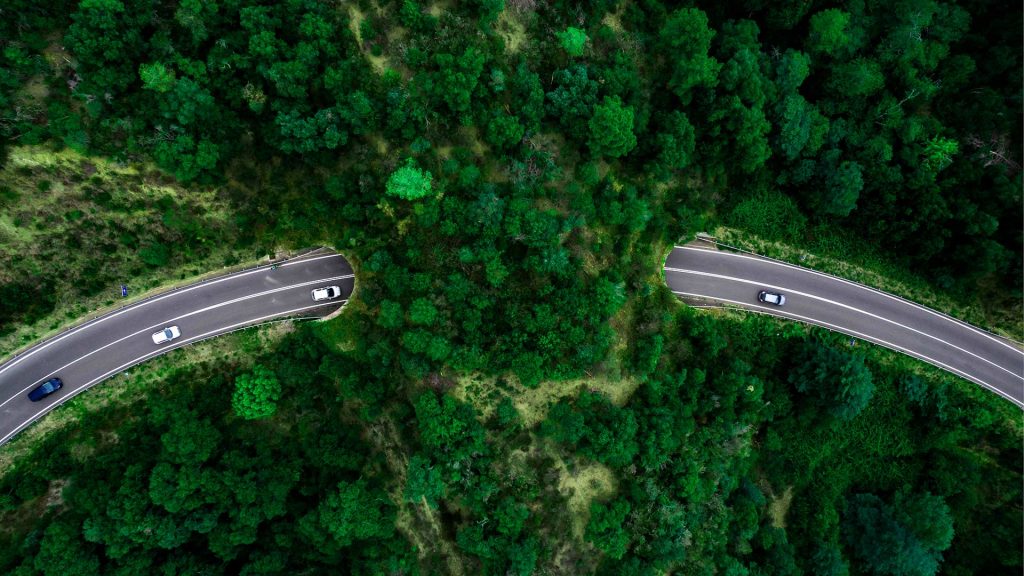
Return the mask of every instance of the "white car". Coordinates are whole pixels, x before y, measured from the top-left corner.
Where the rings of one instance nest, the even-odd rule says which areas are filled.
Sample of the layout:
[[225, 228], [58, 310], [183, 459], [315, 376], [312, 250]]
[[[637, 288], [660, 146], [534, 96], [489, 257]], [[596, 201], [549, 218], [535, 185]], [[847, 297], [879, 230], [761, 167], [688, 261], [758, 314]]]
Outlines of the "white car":
[[336, 286], [329, 286], [312, 290], [312, 299], [315, 301], [331, 300], [339, 297], [342, 293], [340, 287]]
[[759, 301], [782, 307], [786, 302], [786, 297], [782, 294], [765, 291], [760, 291], [758, 296]]
[[159, 345], [168, 342], [179, 337], [181, 333], [178, 326], [170, 326], [152, 335], [153, 343]]

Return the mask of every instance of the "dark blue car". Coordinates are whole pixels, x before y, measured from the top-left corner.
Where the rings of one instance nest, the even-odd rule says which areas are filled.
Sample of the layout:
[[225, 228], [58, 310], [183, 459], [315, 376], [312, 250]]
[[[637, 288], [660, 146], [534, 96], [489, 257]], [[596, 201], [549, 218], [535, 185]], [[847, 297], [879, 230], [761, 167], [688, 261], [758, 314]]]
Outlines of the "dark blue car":
[[33, 402], [41, 400], [60, 389], [63, 385], [62, 379], [55, 377], [41, 384], [29, 392], [28, 397]]

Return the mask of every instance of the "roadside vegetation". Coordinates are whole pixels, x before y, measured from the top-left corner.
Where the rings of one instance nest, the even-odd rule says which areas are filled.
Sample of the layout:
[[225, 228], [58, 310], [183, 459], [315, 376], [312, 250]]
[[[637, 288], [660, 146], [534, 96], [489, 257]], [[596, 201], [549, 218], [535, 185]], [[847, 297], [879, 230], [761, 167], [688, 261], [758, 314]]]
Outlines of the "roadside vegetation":
[[723, 226], [712, 228], [712, 235], [721, 243], [865, 284], [943, 312], [956, 318], [1017, 341], [1024, 342], [1024, 300], [1019, 293], [989, 281], [981, 282], [974, 290], [957, 285], [940, 288], [898, 259], [899, 250], [886, 250], [866, 243], [853, 233], [838, 231], [823, 225], [797, 239], [788, 233], [776, 234], [774, 230], [763, 229], [755, 223], [745, 222], [755, 225], [742, 228]]
[[162, 172], [141, 165], [119, 166], [101, 158], [89, 158], [69, 150], [55, 151], [37, 146], [15, 148], [0, 173], [0, 356], [5, 356], [22, 346], [95, 311], [122, 301], [120, 285], [128, 286], [130, 298], [149, 290], [258, 257], [248, 236], [239, 231], [229, 205], [213, 187], [193, 187], [186, 189]]
[[[139, 398], [111, 406], [60, 435], [22, 436], [3, 449], [18, 452], [0, 482], [0, 569], [16, 574], [169, 573], [534, 574], [985, 574], [1021, 571], [1021, 412], [995, 396], [907, 358], [792, 323], [686, 307], [658, 282], [662, 255], [676, 240], [723, 225], [824, 256], [842, 256], [861, 244], [922, 279], [921, 290], [969, 306], [996, 294], [983, 313], [1011, 333], [1021, 291], [1021, 13], [991, 2], [741, 2], [680, 6], [657, 2], [478, 0], [470, 2], [226, 3], [87, 0], [43, 5], [18, 1], [0, 25], [0, 103], [12, 199], [69, 197], [56, 222], [108, 222], [78, 204], [82, 189], [17, 165], [25, 146], [75, 150], [79, 163], [116, 162], [108, 193], [138, 189], [139, 217], [150, 223], [118, 266], [157, 277], [273, 247], [334, 246], [358, 266], [360, 289], [337, 320], [299, 327], [280, 341], [247, 349], [248, 358], [171, 369]], [[141, 259], [150, 244], [169, 247], [160, 266]], [[81, 231], [83, 247], [103, 251], [98, 229]], [[844, 244], [829, 250], [830, 229]], [[161, 172], [132, 168], [150, 160]], [[99, 279], [95, 296], [117, 277]]]

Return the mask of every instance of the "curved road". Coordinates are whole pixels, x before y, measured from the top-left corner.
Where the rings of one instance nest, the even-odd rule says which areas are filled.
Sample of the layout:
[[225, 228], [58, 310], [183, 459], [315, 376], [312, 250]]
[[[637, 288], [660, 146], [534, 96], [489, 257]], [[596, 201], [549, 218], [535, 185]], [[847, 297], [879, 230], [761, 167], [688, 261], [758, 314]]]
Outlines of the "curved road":
[[[1014, 343], [927, 308], [863, 285], [818, 272], [772, 260], [695, 246], [677, 246], [668, 256], [664, 270], [666, 283], [677, 296], [705, 298], [825, 327], [911, 355], [981, 385], [1024, 408], [1024, 351]], [[784, 293], [787, 300], [782, 308], [758, 302], [757, 295], [761, 289]]]
[[[0, 445], [44, 414], [86, 389], [134, 365], [179, 347], [245, 327], [283, 317], [322, 315], [337, 309], [348, 299], [354, 287], [354, 274], [350, 265], [341, 255], [324, 250], [283, 262], [274, 269], [269, 265], [212, 279], [151, 297], [130, 306], [107, 314], [40, 343], [0, 366]], [[64, 387], [42, 401], [30, 402], [27, 392], [51, 376], [61, 377]], [[313, 302], [310, 290], [325, 285], [339, 285], [343, 292], [339, 299], [326, 302]], [[168, 325], [179, 325], [181, 336], [167, 344], [156, 346], [150, 337], [153, 333]]]

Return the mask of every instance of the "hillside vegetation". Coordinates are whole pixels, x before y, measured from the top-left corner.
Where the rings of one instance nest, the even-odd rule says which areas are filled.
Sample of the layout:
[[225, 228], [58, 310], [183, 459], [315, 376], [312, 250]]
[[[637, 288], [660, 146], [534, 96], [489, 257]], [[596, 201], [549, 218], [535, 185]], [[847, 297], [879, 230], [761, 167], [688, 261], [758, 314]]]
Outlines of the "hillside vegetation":
[[[21, 234], [15, 200], [29, 207], [64, 199], [68, 222], [94, 222], [95, 230], [62, 224], [55, 234], [67, 253], [121, 241], [119, 270], [176, 269], [243, 251], [333, 245], [358, 266], [360, 290], [341, 316], [248, 351], [251, 362], [183, 363], [140, 401], [117, 403], [45, 438], [26, 440], [0, 480], [0, 569], [15, 574], [707, 574], [1011, 574], [1021, 571], [1022, 437], [1020, 410], [975, 386], [886, 351], [779, 320], [689, 309], [660, 284], [664, 253], [676, 240], [720, 227], [832, 256], [862, 242], [879, 272], [900, 269], [920, 285], [1008, 324], [1021, 303], [1021, 9], [984, 1], [719, 2], [474, 0], [463, 2], [108, 0], [42, 3], [10, 0], [0, 21], [0, 135], [12, 183], [0, 197], [0, 234]], [[120, 202], [124, 190], [146, 223], [133, 239], [98, 239], [99, 230], [128, 224], [75, 206], [91, 176], [63, 175], [51, 185], [17, 163], [24, 149], [65, 150], [121, 166], [104, 203]], [[11, 328], [46, 316], [56, 305], [21, 306], [16, 275], [0, 276], [0, 321]], [[99, 291], [111, 278], [86, 274]]]

